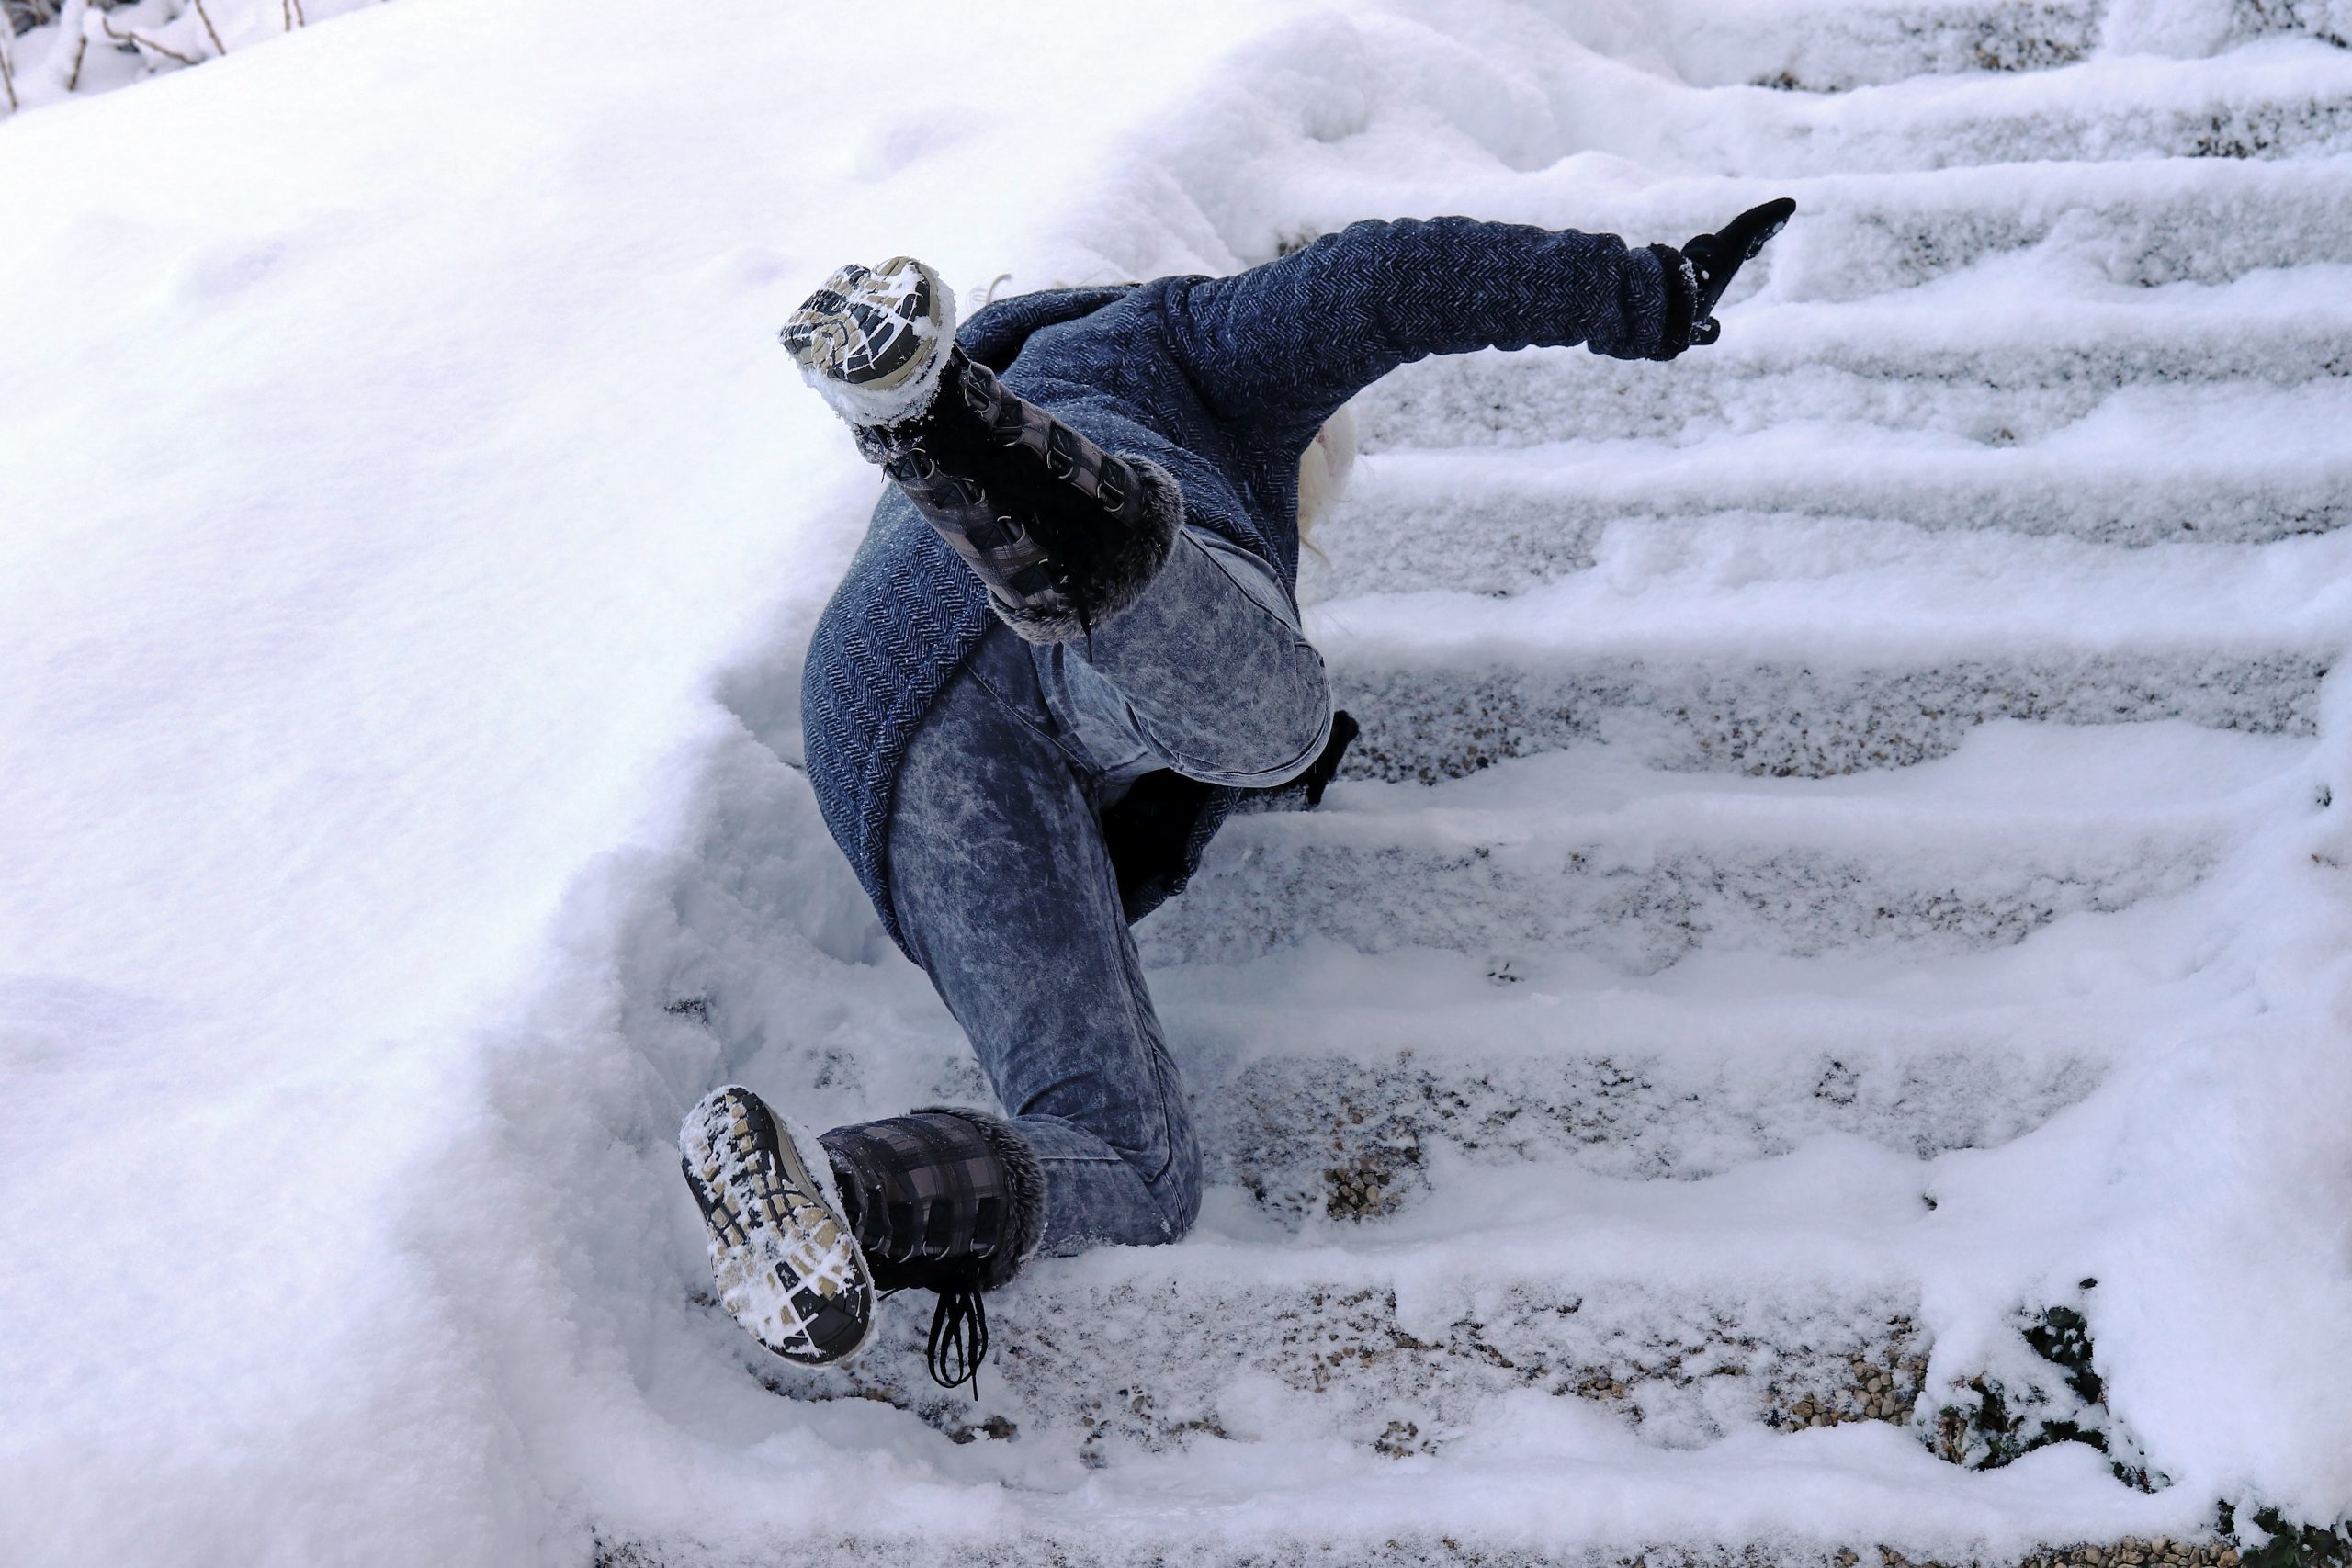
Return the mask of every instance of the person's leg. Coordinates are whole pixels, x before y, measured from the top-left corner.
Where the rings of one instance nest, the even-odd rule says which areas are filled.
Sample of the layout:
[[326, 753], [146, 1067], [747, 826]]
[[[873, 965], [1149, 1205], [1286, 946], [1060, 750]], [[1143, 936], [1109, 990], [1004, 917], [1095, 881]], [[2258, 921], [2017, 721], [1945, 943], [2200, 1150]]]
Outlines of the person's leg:
[[1328, 736], [1330, 716], [1320, 659], [1300, 635], [1288, 597], [1260, 561], [1185, 524], [1185, 498], [1170, 472], [1137, 454], [1106, 451], [1042, 407], [1027, 402], [956, 345], [953, 298], [931, 267], [901, 256], [875, 268], [844, 266], [796, 311], [783, 337], [810, 382], [851, 425], [862, 455], [878, 464], [984, 586], [1000, 618], [1031, 644], [1053, 650], [1042, 673], [1057, 696], [1102, 682], [1116, 694], [1113, 716], [1170, 769], [1204, 783], [1246, 785], [1282, 784], [1313, 763]]
[[995, 628], [970, 666], [953, 681], [912, 741], [899, 773], [889, 840], [890, 890], [910, 949], [970, 1039], [1017, 1131], [1046, 1173], [1045, 1252], [1065, 1253], [1100, 1243], [1153, 1243], [1179, 1238], [1198, 1212], [1200, 1157], [1186, 1099], [1147, 990], [1095, 811], [1093, 770], [1074, 759], [1043, 698], [1026, 644]]
[[916, 1284], [942, 1293], [929, 1344], [933, 1376], [950, 1387], [972, 1378], [987, 1348], [978, 1294], [1007, 1282], [1033, 1252], [1177, 1240], [1197, 1214], [1201, 1160], [1183, 1092], [1149, 1000], [1094, 807], [1102, 780], [1048, 710], [1025, 644], [997, 627], [924, 720], [901, 767], [890, 839], [890, 886], [910, 950], [967, 1032], [1011, 1118], [945, 1107], [815, 1133], [793, 1126], [740, 1084], [716, 1089], [689, 1111], [680, 1135], [684, 1177], [705, 1217], [719, 1303], [773, 1353], [808, 1365], [832, 1365], [854, 1354], [873, 1335], [876, 1292]]
[[1114, 773], [1132, 770], [1132, 752], [1203, 783], [1253, 787], [1283, 784], [1317, 759], [1329, 738], [1332, 714], [1322, 658], [1302, 634], [1285, 594], [1262, 562], [1202, 529], [1181, 529], [1160, 570], [1135, 604], [1080, 639], [1037, 647], [1040, 679], [1056, 711], [1069, 717], [1101, 766]]

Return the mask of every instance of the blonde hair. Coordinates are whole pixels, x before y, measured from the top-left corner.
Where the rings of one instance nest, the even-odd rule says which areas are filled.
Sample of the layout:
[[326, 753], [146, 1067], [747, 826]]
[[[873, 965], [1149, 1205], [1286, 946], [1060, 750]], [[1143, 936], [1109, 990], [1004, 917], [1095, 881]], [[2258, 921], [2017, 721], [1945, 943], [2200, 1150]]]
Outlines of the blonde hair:
[[1324, 424], [1301, 457], [1299, 468], [1297, 528], [1302, 546], [1315, 550], [1310, 536], [1314, 526], [1341, 497], [1358, 453], [1357, 425], [1351, 409], [1343, 404]]

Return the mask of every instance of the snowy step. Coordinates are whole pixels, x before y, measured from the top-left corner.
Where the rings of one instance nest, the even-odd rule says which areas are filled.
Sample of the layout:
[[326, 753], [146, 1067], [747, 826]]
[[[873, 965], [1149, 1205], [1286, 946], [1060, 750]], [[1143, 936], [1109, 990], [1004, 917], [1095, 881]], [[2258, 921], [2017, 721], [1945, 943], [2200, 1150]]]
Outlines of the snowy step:
[[1385, 1229], [1380, 1244], [1267, 1232], [1231, 1192], [1212, 1191], [1202, 1225], [1176, 1247], [1105, 1249], [1070, 1259], [1041, 1258], [988, 1304], [995, 1356], [974, 1406], [932, 1389], [921, 1358], [926, 1315], [909, 1303], [886, 1305], [881, 1340], [844, 1377], [772, 1369], [776, 1390], [808, 1397], [879, 1397], [971, 1428], [1009, 1422], [1025, 1444], [1071, 1444], [1091, 1465], [1273, 1427], [1288, 1441], [1337, 1440], [1394, 1457], [1442, 1452], [1470, 1433], [1497, 1401], [1531, 1394], [1592, 1402], [1647, 1444], [1689, 1449], [1747, 1427], [1783, 1431], [1860, 1420], [1907, 1421], [1923, 1381], [1928, 1344], [1915, 1324], [1917, 1289], [1903, 1277], [1903, 1242], [1931, 1214], [1908, 1160], [1831, 1139], [1712, 1184], [1613, 1183], [1569, 1172], [1459, 1173], [1438, 1201]]
[[2302, 753], [2294, 742], [2168, 725], [2075, 730], [2008, 724], [1978, 735], [1958, 756], [1908, 769], [1820, 781], [1643, 773], [1594, 748], [1525, 760], [1429, 792], [1413, 785], [1341, 785], [1317, 813], [1242, 818], [1223, 833], [1188, 891], [1137, 928], [1147, 959], [1157, 964], [1237, 963], [1316, 937], [1372, 954], [1423, 946], [1482, 956], [1570, 950], [1627, 975], [1651, 975], [1700, 950], [1805, 955], [1838, 949], [1948, 953], [2011, 944], [2055, 919], [2186, 891], [2216, 859], [2256, 801], [2275, 801], [2266, 784]]
[[1765, 103], [1747, 96], [1736, 119], [1722, 113], [1724, 93], [1697, 95], [1675, 109], [1690, 140], [1711, 150], [1693, 158], [1725, 173], [1754, 176], [1948, 169], [1970, 165], [2156, 159], [2283, 160], [2320, 158], [2352, 151], [2352, 56], [2342, 51], [2273, 49], [2212, 61], [2159, 61], [2142, 56], [2098, 61], [2039, 74], [1916, 79], [1829, 96], [1776, 92]]
[[1422, 1201], [1442, 1161], [1518, 1167], [1538, 1161], [1619, 1179], [1701, 1179], [1833, 1132], [1923, 1158], [1958, 1147], [1991, 1148], [2033, 1129], [2096, 1088], [2109, 1067], [2172, 1001], [2148, 981], [2095, 996], [2056, 996], [2006, 968], [1923, 984], [1917, 969], [1901, 999], [1860, 1000], [1852, 973], [1797, 962], [1723, 980], [1715, 992], [1630, 985], [1538, 953], [1474, 958], [1431, 952], [1362, 955], [1328, 948], [1252, 969], [1160, 970], [1151, 982], [1184, 1066], [1214, 1177], [1282, 1213], [1372, 1218]]
[[[1849, 300], [1923, 284], [1996, 259], [2024, 258], [2063, 278], [2072, 273], [2136, 288], [2186, 281], [2219, 284], [2264, 269], [2352, 261], [2352, 237], [2339, 220], [2352, 188], [2352, 158], [2293, 164], [2147, 163], [1970, 168], [1936, 174], [1824, 181], [1816, 192], [1793, 185], [1802, 217], [1771, 253], [1773, 298], [1787, 300]], [[2021, 301], [1997, 294], [1983, 301], [1952, 300], [1953, 307], [2007, 310]]]
[[[1607, 739], [1656, 767], [1812, 776], [1905, 765], [1948, 753], [1981, 724], [2003, 717], [2093, 724], [2177, 718], [2217, 729], [2309, 735], [2352, 564], [2352, 534], [2245, 547], [2173, 546], [2134, 551], [1976, 532], [1926, 534], [1854, 520], [1734, 517], [1624, 524], [1601, 536], [1590, 570], [1503, 599], [1442, 592], [1369, 595], [1317, 604], [1308, 620], [1330, 663], [1335, 696], [1364, 727], [1348, 762], [1351, 775], [1431, 782], [1574, 742]], [[1506, 583], [1535, 575], [1512, 551], [1527, 528], [1504, 533], [1484, 569]], [[1335, 522], [1325, 546], [1338, 560], [1393, 548]], [[1466, 548], [1450, 568], [1478, 570]]]
[[[2352, 151], [2352, 51], [2310, 43], [2238, 51], [2216, 60], [2165, 60], [2145, 55], [2110, 56], [2042, 73], [1920, 78], [1831, 96], [1742, 88], [1652, 93], [1643, 117], [1578, 122], [1577, 141], [1555, 149], [1564, 163], [1539, 174], [1473, 175], [1449, 204], [1484, 212], [1554, 188], [1606, 203], [1613, 197], [1577, 176], [1577, 153], [1653, 161], [1660, 121], [1670, 127], [1684, 165], [1748, 181], [1902, 175], [1928, 203], [1945, 195], [1944, 174], [2001, 164], [2023, 189], [2122, 179], [2137, 189], [2232, 177], [2228, 165], [2324, 159]], [[1432, 210], [1443, 193], [1367, 165], [1354, 192], [1321, 177], [1286, 193], [1301, 211], [1328, 210], [1334, 198], [1352, 194], [1363, 208], [1363, 186], [1387, 184], [1408, 210]], [[1616, 196], [1637, 210], [1671, 203], [1684, 222], [1705, 216], [1686, 202], [1692, 182], [1668, 182], [1645, 196]]]
[[2208, 288], [2143, 290], [2132, 301], [2075, 298], [2035, 301], [1991, 318], [1946, 305], [1852, 305], [1748, 309], [1721, 345], [1665, 366], [1605, 359], [1577, 349], [1539, 349], [1431, 358], [1404, 367], [1360, 394], [1353, 404], [1363, 451], [1458, 446], [1521, 446], [1561, 440], [1675, 439], [1679, 444], [1781, 423], [1801, 408], [1805, 420], [1942, 433], [1996, 448], [2034, 443], [2102, 409], [2120, 389], [2161, 382], [2202, 399], [2352, 378], [2352, 267], [2328, 266]]
[[[1700, 1179], [1836, 1133], [1922, 1159], [1957, 1148], [1996, 1148], [2085, 1097], [2178, 1011], [2178, 997], [2123, 936], [2084, 931], [2055, 981], [2048, 942], [1934, 964], [1906, 953], [1892, 964], [1696, 956], [1647, 981], [1536, 947], [1477, 955], [1430, 950], [1364, 954], [1313, 942], [1253, 964], [1157, 967], [1150, 987], [1184, 1077], [1211, 1176], [1275, 1215], [1378, 1218], [1423, 1201], [1442, 1161], [1512, 1167], [1545, 1162], [1616, 1179]], [[921, 987], [899, 985], [906, 1018], [887, 1035], [905, 1092], [874, 1094], [867, 1103], [985, 1101], [989, 1095], [962, 1035]]]
[[[870, 1568], [937, 1568], [943, 1561], [983, 1562], [997, 1568], [1423, 1568], [1437, 1562], [1486, 1568], [1852, 1568], [1855, 1563], [1934, 1563], [1989, 1529], [2016, 1532], [2019, 1509], [2007, 1497], [1992, 1506], [1915, 1477], [1853, 1469], [1839, 1450], [1834, 1493], [1796, 1456], [1770, 1446], [1736, 1453], [1600, 1459], [1583, 1450], [1576, 1423], [1564, 1421], [1559, 1452], [1502, 1453], [1412, 1468], [1402, 1486], [1385, 1456], [1333, 1462], [1284, 1450], [1277, 1472], [1253, 1446], [1217, 1468], [1215, 1501], [1190, 1493], [1179, 1503], [1159, 1488], [1124, 1510], [1088, 1491], [1082, 1509], [1053, 1496], [1021, 1495], [1024, 1523], [961, 1536], [927, 1522], [915, 1534], [866, 1523], [825, 1543], [829, 1560]], [[1976, 1568], [2239, 1568], [2240, 1552], [2221, 1540], [2116, 1532], [2108, 1507], [2063, 1509], [2043, 1497], [2036, 1512], [2052, 1521], [2032, 1545], [1966, 1556]], [[622, 1533], [605, 1541], [597, 1568], [738, 1568], [744, 1558], [716, 1558], [692, 1539], [671, 1543]], [[1305, 1484], [1277, 1485], [1266, 1478], [1298, 1467], [1313, 1478]], [[782, 1568], [808, 1560], [799, 1554], [757, 1560]]]
[[1308, 602], [1432, 590], [1499, 596], [1595, 567], [1604, 548], [1655, 532], [1729, 536], [1741, 531], [1990, 532], [2136, 547], [2182, 540], [2247, 545], [2333, 532], [2352, 522], [2352, 453], [2262, 442], [2192, 444], [2159, 433], [2105, 447], [2093, 431], [2077, 443], [1994, 448], [1953, 439], [1898, 439], [1883, 430], [1841, 424], [1725, 435], [1700, 445], [1563, 443], [1539, 447], [1386, 452], [1359, 464], [1345, 499], [1318, 527], [1300, 577]]
[[2086, 59], [2097, 46], [2101, 9], [2098, 0], [1947, 0], [1925, 6], [1791, 4], [1786, 1], [1712, 12], [1705, 23], [1677, 42], [1676, 59], [1686, 79], [1705, 86], [1748, 83], [1811, 92], [1829, 92], [1932, 74], [2050, 70]]
[[[1807, 92], [1835, 92], [1925, 75], [2048, 71], [2085, 60], [2099, 46], [2106, 6], [2098, 0], [1964, 0], [1825, 6], [1815, 0], [1770, 0], [1763, 4], [1714, 8], [1670, 44], [1684, 79], [1708, 85], [1752, 83]], [[2287, 4], [2239, 4], [2225, 32], [2179, 43], [2211, 47], [2281, 34], [2316, 37], [2342, 47], [2352, 19], [2339, 0], [2291, 0]], [[2165, 39], [2127, 40], [2161, 51]]]
[[1741, 660], [1737, 652], [1645, 658], [1631, 651], [1591, 659], [1563, 653], [1545, 662], [1515, 649], [1420, 664], [1410, 648], [1391, 648], [1384, 660], [1351, 652], [1334, 660], [1334, 701], [1359, 716], [1363, 730], [1347, 761], [1350, 777], [1431, 783], [1582, 742], [1613, 739], [1658, 767], [1779, 777], [1822, 777], [1909, 765], [1951, 754], [1981, 725], [2012, 718], [2092, 726], [2178, 719], [2208, 728], [2300, 737], [2312, 734], [2320, 683], [2328, 667], [2315, 652], [2229, 653], [2159, 649], [2105, 653], [2050, 648], [2018, 657], [1940, 657], [1883, 663]]

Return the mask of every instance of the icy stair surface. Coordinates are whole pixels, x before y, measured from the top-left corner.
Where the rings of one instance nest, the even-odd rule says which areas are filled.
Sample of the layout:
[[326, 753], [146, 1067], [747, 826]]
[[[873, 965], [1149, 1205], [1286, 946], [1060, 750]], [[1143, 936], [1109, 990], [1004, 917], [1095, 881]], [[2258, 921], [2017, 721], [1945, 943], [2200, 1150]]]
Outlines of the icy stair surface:
[[[1310, 627], [1363, 735], [1320, 811], [1235, 818], [1188, 891], [1138, 931], [1206, 1146], [1211, 1185], [1200, 1226], [1181, 1246], [1042, 1259], [989, 1305], [995, 1350], [975, 1398], [942, 1393], [922, 1369], [923, 1310], [888, 1303], [880, 1342], [844, 1375], [742, 1362], [852, 1435], [916, 1419], [941, 1435], [946, 1474], [1001, 1484], [1010, 1501], [970, 1538], [990, 1562], [2234, 1562], [2212, 1509], [2120, 1427], [1995, 1468], [1954, 1433], [1953, 1403], [2017, 1359], [2022, 1314], [2105, 1301], [2073, 1248], [2098, 1129], [2115, 1127], [2148, 1056], [2231, 989], [2205, 969], [2223, 884], [2270, 823], [2317, 808], [2308, 771], [2351, 585], [2352, 8], [2336, 0], [2239, 0], [2195, 7], [2057, 0], [1683, 0], [1652, 8], [1493, 8], [1491, 38], [1407, 6], [1273, 70], [1267, 102], [1300, 95], [1245, 196], [1180, 167], [1174, 186], [1241, 264], [1355, 219], [1450, 211], [1672, 240], [1785, 190], [1801, 214], [1726, 303], [1723, 344], [1659, 367], [1559, 349], [1419, 362], [1358, 400], [1363, 459], [1303, 570]], [[857, 1561], [937, 1562], [954, 1530], [834, 1542]], [[945, 1024], [900, 1022], [951, 1090], [972, 1091]], [[1513, 61], [1449, 85], [1437, 59], [1476, 48]], [[650, 1540], [613, 1561], [693, 1562]]]
[[2185, 891], [2229, 839], [2230, 808], [2196, 792], [2258, 782], [2289, 748], [2253, 738], [2189, 735], [2152, 726], [2119, 732], [2006, 729], [1951, 759], [1907, 773], [1798, 784], [1684, 773], [1623, 777], [1577, 750], [1527, 760], [1431, 793], [1409, 785], [1350, 787], [1321, 812], [1246, 818], [1185, 897], [1145, 927], [1147, 958], [1236, 963], [1311, 933], [1374, 953], [1408, 946], [1498, 954], [1573, 949], [1634, 974], [1656, 971], [1702, 947], [1801, 953], [1855, 948], [1962, 948], [2017, 941], [2054, 919]]
[[[1272, 1425], [1297, 1438], [1346, 1441], [1385, 1455], [1438, 1453], [1475, 1429], [1480, 1412], [1514, 1389], [1583, 1399], [1624, 1417], [1644, 1442], [1694, 1447], [1748, 1423], [1781, 1428], [1902, 1416], [1918, 1390], [1926, 1346], [1911, 1322], [1917, 1302], [1901, 1262], [1902, 1236], [1926, 1213], [1912, 1156], [1832, 1139], [1728, 1183], [1622, 1182], [1551, 1171], [1533, 1186], [1514, 1171], [1450, 1171], [1444, 1191], [1361, 1237], [1333, 1228], [1303, 1237], [1272, 1228], [1230, 1203], [1195, 1234], [1206, 1267], [1179, 1272], [1129, 1249], [1046, 1270], [998, 1298], [991, 1314], [1005, 1350], [981, 1404], [964, 1419], [1012, 1421], [1029, 1442], [1071, 1441], [1085, 1462], [1222, 1431], [1228, 1417]], [[1101, 1388], [1094, 1368], [1118, 1366], [1117, 1385]]]

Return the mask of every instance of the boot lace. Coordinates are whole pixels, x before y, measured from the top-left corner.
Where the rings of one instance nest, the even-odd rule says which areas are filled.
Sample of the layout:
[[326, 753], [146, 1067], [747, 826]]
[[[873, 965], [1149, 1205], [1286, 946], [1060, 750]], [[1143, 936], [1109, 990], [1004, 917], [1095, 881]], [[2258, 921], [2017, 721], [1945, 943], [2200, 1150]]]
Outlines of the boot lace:
[[[982, 1293], [975, 1283], [935, 1286], [936, 1300], [925, 1346], [926, 1366], [935, 1383], [947, 1391], [967, 1386], [975, 1402], [978, 1399], [978, 1379], [990, 1345]], [[903, 1286], [879, 1292], [879, 1299], [887, 1299], [914, 1286]]]
[[926, 1365], [938, 1386], [950, 1390], [968, 1384], [972, 1399], [978, 1401], [978, 1372], [989, 1350], [989, 1334], [981, 1292], [969, 1286], [939, 1291], [926, 1345]]

